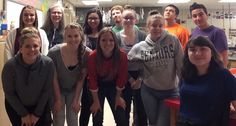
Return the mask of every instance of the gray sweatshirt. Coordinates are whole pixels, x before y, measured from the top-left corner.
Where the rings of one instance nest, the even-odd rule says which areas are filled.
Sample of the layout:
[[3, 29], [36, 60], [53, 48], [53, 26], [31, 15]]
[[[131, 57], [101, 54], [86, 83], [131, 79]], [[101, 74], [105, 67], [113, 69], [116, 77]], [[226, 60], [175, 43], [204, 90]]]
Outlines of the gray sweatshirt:
[[142, 72], [143, 78], [143, 83], [149, 87], [154, 89], [157, 90], [168, 90], [177, 88], [178, 80], [177, 74], [179, 77], [180, 73], [180, 70], [182, 65], [183, 51], [179, 41], [176, 37], [172, 35], [165, 31], [163, 31], [161, 37], [155, 42], [154, 42], [150, 39], [150, 35], [147, 36], [146, 40], [136, 44], [133, 47], [128, 54], [128, 59], [133, 62], [140, 63], [142, 64], [140, 69], [142, 69], [143, 73]]
[[30, 107], [34, 106], [36, 107], [33, 113], [37, 116], [41, 116], [44, 111], [46, 104], [49, 103], [49, 99], [52, 94], [52, 85], [54, 70], [54, 66], [52, 60], [48, 57], [41, 55], [37, 58], [37, 60], [34, 64], [30, 65], [24, 63], [22, 59], [21, 54], [18, 53], [18, 54], [7, 62], [4, 66], [2, 73], [2, 78], [3, 88], [5, 95], [6, 100], [7, 100], [13, 109], [21, 116], [25, 116], [29, 113], [25, 107]]

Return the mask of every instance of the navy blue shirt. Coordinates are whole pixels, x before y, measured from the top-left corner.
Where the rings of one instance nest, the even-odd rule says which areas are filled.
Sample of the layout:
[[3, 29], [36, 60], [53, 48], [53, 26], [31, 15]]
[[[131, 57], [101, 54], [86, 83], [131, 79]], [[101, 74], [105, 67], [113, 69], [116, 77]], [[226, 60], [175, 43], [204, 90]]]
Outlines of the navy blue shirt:
[[181, 117], [194, 123], [208, 125], [213, 123], [218, 125], [216, 126], [226, 126], [228, 123], [229, 119], [229, 115], [230, 103], [232, 100], [236, 100], [236, 80], [232, 74], [227, 70], [226, 69], [222, 69], [220, 70], [216, 70], [216, 71], [202, 76], [198, 76], [193, 80], [191, 82], [181, 81], [180, 84], [180, 117]]

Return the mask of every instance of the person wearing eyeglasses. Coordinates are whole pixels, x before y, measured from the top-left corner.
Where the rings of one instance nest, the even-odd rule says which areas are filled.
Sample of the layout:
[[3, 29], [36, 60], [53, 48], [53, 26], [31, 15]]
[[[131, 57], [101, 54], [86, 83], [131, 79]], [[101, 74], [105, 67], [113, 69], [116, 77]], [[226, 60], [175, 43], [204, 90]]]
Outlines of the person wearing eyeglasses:
[[[141, 97], [140, 92], [141, 81], [139, 67], [129, 62], [128, 65], [128, 71], [129, 75], [127, 83], [124, 90], [123, 91], [123, 95], [126, 102], [126, 120], [129, 123], [132, 99], [133, 99], [134, 107], [134, 125], [137, 126], [146, 126], [147, 124], [147, 120], [146, 115]], [[134, 9], [132, 9], [128, 8], [123, 11], [122, 16], [122, 24], [123, 28], [120, 32], [116, 33], [117, 38], [121, 48], [128, 54], [128, 53], [135, 44], [145, 40], [146, 36], [146, 34], [140, 30], [139, 31], [136, 27], [135, 29], [136, 17], [136, 13]]]
[[[84, 44], [92, 50], [95, 50], [97, 45], [98, 34], [99, 32], [103, 27], [102, 15], [99, 9], [95, 8], [91, 8], [93, 9], [88, 10], [83, 27], [84, 32], [85, 36], [85, 42]], [[79, 120], [80, 126], [87, 126], [89, 122], [89, 119], [91, 114], [90, 107], [92, 103], [92, 97], [88, 87], [87, 78], [83, 86], [83, 89], [81, 103], [81, 110]]]
[[57, 44], [59, 44], [63, 42], [63, 31], [65, 26], [64, 15], [64, 10], [61, 4], [59, 3], [55, 3], [48, 9], [44, 24], [43, 23], [42, 29], [44, 29], [46, 31], [49, 42], [49, 47], [47, 48], [51, 48]]

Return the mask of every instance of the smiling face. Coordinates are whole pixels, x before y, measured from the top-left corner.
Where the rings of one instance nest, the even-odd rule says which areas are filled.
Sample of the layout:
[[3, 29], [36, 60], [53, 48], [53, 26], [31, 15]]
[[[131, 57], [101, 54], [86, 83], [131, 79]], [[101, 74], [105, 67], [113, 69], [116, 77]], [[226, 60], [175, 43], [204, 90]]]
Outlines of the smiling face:
[[208, 17], [207, 15], [202, 8], [198, 8], [200, 9], [195, 9], [191, 11], [191, 14], [193, 22], [200, 28], [203, 29], [208, 27], [208, 21], [207, 23]]
[[67, 28], [65, 31], [65, 40], [69, 46], [73, 47], [78, 48], [78, 47], [80, 44], [82, 39], [81, 38], [80, 30], [77, 28]]
[[97, 29], [99, 25], [100, 21], [99, 16], [97, 13], [90, 13], [88, 16], [88, 20], [87, 21], [89, 26], [93, 29]]
[[34, 23], [36, 18], [36, 14], [35, 10], [27, 8], [23, 11], [23, 15], [22, 13], [23, 17], [22, 20], [23, 18], [23, 22], [25, 27], [29, 27], [33, 26]]
[[99, 46], [100, 46], [104, 56], [106, 57], [110, 57], [112, 55], [115, 45], [115, 41], [111, 32], [104, 32], [101, 36], [99, 40]]
[[133, 28], [134, 24], [135, 26], [136, 20], [135, 11], [128, 9], [129, 10], [124, 10], [122, 14], [123, 19], [122, 22], [124, 29], [129, 28]]
[[208, 46], [195, 46], [188, 48], [188, 53], [189, 59], [192, 64], [196, 66], [197, 69], [207, 69], [210, 63], [212, 55], [211, 50]]
[[21, 49], [19, 50], [22, 55], [23, 61], [27, 64], [33, 64], [36, 60], [37, 58], [40, 54], [40, 49], [41, 45], [40, 42], [40, 38], [38, 37], [29, 37], [31, 38], [26, 38], [24, 41], [23, 45], [19, 48]]
[[164, 20], [163, 17], [156, 15], [152, 15], [154, 16], [149, 17], [147, 24], [147, 28], [151, 36], [151, 39], [154, 41], [156, 41], [161, 35], [163, 31], [164, 24]]
[[50, 15], [51, 14], [50, 18], [51, 16], [51, 22], [52, 20], [53, 24], [59, 24], [59, 23], [62, 19], [63, 12], [62, 11], [60, 7], [56, 6], [57, 7], [51, 8], [50, 12], [51, 11]]

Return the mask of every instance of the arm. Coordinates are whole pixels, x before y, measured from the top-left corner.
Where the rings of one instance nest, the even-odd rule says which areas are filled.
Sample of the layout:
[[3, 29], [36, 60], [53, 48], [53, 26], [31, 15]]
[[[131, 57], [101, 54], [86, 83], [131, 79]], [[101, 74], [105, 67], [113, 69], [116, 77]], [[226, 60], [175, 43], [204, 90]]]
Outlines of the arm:
[[7, 62], [4, 66], [2, 73], [2, 79], [3, 89], [5, 96], [6, 101], [8, 102], [17, 113], [19, 116], [24, 117], [28, 115], [29, 114], [27, 110], [26, 110], [24, 106], [19, 99], [16, 94], [16, 88], [15, 90], [16, 81], [15, 79], [17, 75], [16, 76], [14, 69], [15, 71], [15, 67], [11, 64], [13, 62]]
[[81, 98], [80, 100], [81, 93], [83, 86], [85, 78], [87, 74], [87, 72], [85, 68], [82, 70], [82, 75], [81, 79], [78, 80], [77, 83], [75, 92], [73, 100], [72, 107], [75, 113], [78, 113], [80, 109], [80, 104]]
[[44, 74], [47, 74], [47, 78], [44, 80], [46, 80], [44, 84], [42, 85], [44, 85], [39, 98], [37, 104], [36, 108], [35, 109], [33, 114], [38, 117], [42, 117], [41, 116], [45, 110], [46, 105], [49, 104], [51, 99], [50, 100], [51, 93], [53, 90], [53, 85], [52, 87], [54, 72], [54, 65], [52, 61], [51, 60], [47, 62], [46, 62], [44, 66], [40, 66], [43, 68], [41, 69], [47, 69], [47, 73]]
[[190, 33], [189, 35], [189, 31], [185, 28], [183, 27], [179, 37], [179, 39], [182, 45], [182, 47], [184, 50], [186, 46], [189, 39]]
[[54, 99], [54, 108], [53, 106], [54, 112], [59, 112], [61, 109], [62, 104], [61, 101], [61, 94], [59, 84], [57, 77], [57, 73], [55, 69], [54, 73], [53, 82]]
[[101, 108], [100, 101], [99, 100], [97, 91], [91, 91], [92, 93], [93, 102], [90, 108], [91, 114], [92, 112], [94, 116], [95, 116], [97, 112], [103, 110]]
[[174, 56], [175, 62], [176, 72], [178, 77], [180, 78], [181, 70], [183, 63], [183, 50], [181, 45], [180, 44], [179, 40], [177, 38], [174, 40], [176, 40], [174, 49], [175, 53]]
[[43, 55], [47, 55], [49, 46], [49, 42], [46, 34], [44, 30], [40, 29], [39, 30], [40, 35], [41, 39], [41, 43], [42, 41], [41, 46], [41, 52]]
[[125, 84], [127, 83], [128, 71], [128, 62], [127, 55], [125, 53], [121, 53], [120, 58], [120, 65], [118, 69], [118, 72], [116, 80], [116, 90], [117, 88], [116, 95], [116, 100], [115, 107], [120, 106], [125, 109], [126, 105], [125, 107], [125, 102], [123, 98], [121, 97], [121, 93], [124, 88]]
[[228, 50], [226, 50], [219, 53], [219, 54], [225, 68], [227, 68], [228, 62]]
[[98, 111], [101, 111], [100, 100], [99, 102], [98, 94], [97, 79], [97, 75], [96, 68], [95, 59], [94, 50], [90, 56], [89, 54], [88, 60], [88, 64], [87, 66], [88, 70], [88, 74], [89, 88], [92, 94], [93, 102], [90, 108], [90, 110], [93, 114], [95, 116]]
[[4, 55], [4, 63], [5, 63], [11, 58], [14, 56], [14, 46], [16, 34], [16, 29], [15, 29], [11, 32], [10, 33], [7, 37], [6, 44], [5, 42]]
[[217, 30], [215, 34], [213, 42], [216, 48], [219, 53], [220, 57], [222, 60], [224, 67], [227, 68], [228, 62], [228, 44], [226, 36], [224, 31], [220, 29], [221, 30]]

